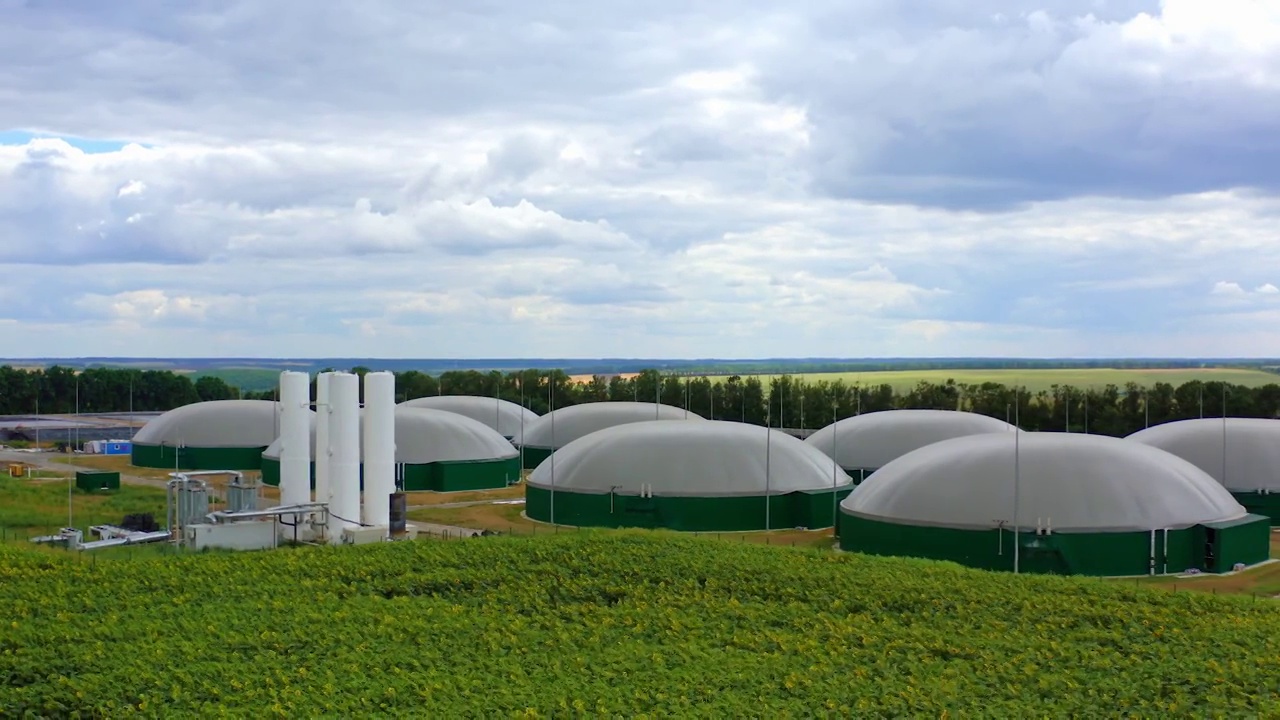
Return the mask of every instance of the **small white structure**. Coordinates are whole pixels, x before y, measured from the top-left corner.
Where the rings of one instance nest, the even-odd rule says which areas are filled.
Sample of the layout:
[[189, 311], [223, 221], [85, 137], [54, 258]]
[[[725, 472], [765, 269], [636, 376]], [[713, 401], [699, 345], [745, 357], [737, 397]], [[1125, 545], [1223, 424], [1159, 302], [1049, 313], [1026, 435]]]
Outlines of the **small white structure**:
[[329, 399], [330, 411], [328, 417], [330, 452], [329, 479], [330, 486], [328, 535], [331, 543], [340, 543], [346, 528], [359, 528], [360, 510], [360, 432], [359, 377], [351, 373], [335, 372], [329, 377]]
[[331, 412], [330, 399], [330, 380], [332, 372], [318, 373], [316, 380], [316, 404], [315, 441], [313, 449], [315, 464], [315, 501], [328, 503], [331, 498], [330, 468], [331, 464], [330, 423]]
[[280, 505], [295, 505], [309, 502], [311, 498], [310, 481], [310, 464], [311, 422], [309, 377], [307, 373], [285, 371], [280, 374]]
[[391, 372], [373, 372], [364, 376], [363, 459], [364, 486], [362, 518], [365, 525], [380, 528], [388, 528], [390, 523], [390, 497], [395, 492], [396, 452], [395, 434], [396, 430], [395, 377]]

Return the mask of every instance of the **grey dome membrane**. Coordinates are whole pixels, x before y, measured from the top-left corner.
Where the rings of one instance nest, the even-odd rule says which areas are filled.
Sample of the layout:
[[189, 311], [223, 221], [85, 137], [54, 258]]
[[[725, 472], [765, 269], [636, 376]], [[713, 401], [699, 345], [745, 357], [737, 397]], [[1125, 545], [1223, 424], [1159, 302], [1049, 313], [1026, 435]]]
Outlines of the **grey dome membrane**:
[[[516, 458], [520, 454], [508, 441], [491, 428], [478, 421], [456, 413], [401, 405], [395, 409], [396, 463], [425, 464], [435, 462], [468, 462]], [[280, 442], [278, 437], [264, 451], [262, 457], [278, 461], [280, 457]], [[315, 457], [314, 426], [310, 437], [312, 461]], [[363, 451], [363, 422], [361, 422], [361, 446]]]
[[562, 447], [540, 464], [527, 481], [530, 486], [551, 488], [554, 469], [554, 487], [558, 490], [591, 493], [640, 490], [647, 483], [655, 495], [704, 497], [752, 495], [781, 494], [802, 490], [819, 490], [850, 486], [852, 480], [820, 451], [781, 431], [734, 422], [706, 421], [685, 424], [665, 421], [646, 421], [620, 425], [593, 432]]
[[[273, 401], [255, 400], [221, 400], [194, 403], [174, 409], [152, 419], [138, 431], [133, 440], [135, 444], [172, 446], [179, 444], [190, 447], [225, 448], [267, 447], [279, 434], [279, 404]], [[314, 425], [314, 412], [310, 413]]]
[[1162, 449], [1189, 461], [1214, 478], [1231, 491], [1248, 492], [1261, 490], [1280, 491], [1280, 420], [1248, 418], [1206, 418], [1169, 422], [1154, 426], [1130, 435], [1125, 439]]
[[460, 414], [483, 423], [505, 437], [511, 438], [519, 444], [521, 428], [527, 427], [539, 418], [537, 414], [515, 403], [490, 397], [457, 395], [431, 396], [412, 399], [399, 404], [399, 407], [414, 407], [441, 410]]
[[507, 459], [517, 457], [520, 453], [498, 432], [481, 422], [453, 412], [414, 407], [397, 407], [395, 416], [396, 454], [397, 462], [410, 464]]
[[844, 419], [820, 429], [806, 438], [807, 442], [833, 458], [844, 468], [875, 470], [908, 453], [935, 442], [982, 433], [1014, 432], [1014, 426], [1001, 420], [975, 413], [944, 410], [924, 410], [906, 409], [874, 412]]
[[1182, 528], [1201, 523], [1234, 519], [1248, 514], [1218, 482], [1188, 462], [1162, 450], [1123, 439], [1081, 434], [1047, 433], [987, 433], [938, 442], [904, 455], [872, 474], [840, 504], [844, 514], [892, 522], [962, 528], [1012, 527], [1014, 522], [1015, 438], [1017, 434], [1018, 527], [1034, 528], [1039, 518], [1057, 531], [1122, 531]]
[[540, 417], [536, 422], [525, 429], [525, 446], [533, 448], [558, 448], [596, 431], [623, 424], [659, 420], [704, 420], [701, 416], [670, 405], [634, 402], [594, 402], [560, 408]]

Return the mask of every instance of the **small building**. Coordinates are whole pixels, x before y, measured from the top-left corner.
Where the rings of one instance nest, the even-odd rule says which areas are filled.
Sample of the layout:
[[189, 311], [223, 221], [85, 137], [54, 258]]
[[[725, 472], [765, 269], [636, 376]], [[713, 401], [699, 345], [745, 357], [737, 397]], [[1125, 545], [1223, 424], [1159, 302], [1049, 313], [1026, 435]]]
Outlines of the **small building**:
[[518, 445], [521, 441], [521, 431], [539, 418], [538, 414], [513, 402], [490, 397], [458, 395], [445, 395], [443, 396], [428, 396], [409, 400], [399, 404], [400, 407], [414, 407], [441, 410], [460, 414], [483, 423], [496, 431], [508, 440]]
[[120, 473], [113, 471], [75, 471], [75, 486], [82, 491], [91, 492], [109, 490], [118, 490], [120, 486]]
[[535, 468], [555, 450], [593, 432], [624, 424], [658, 420], [689, 420], [704, 421], [702, 417], [685, 409], [663, 404], [619, 401], [585, 403], [560, 408], [541, 416], [534, 424], [525, 427], [525, 442], [521, 444], [524, 468]]
[[985, 569], [1013, 570], [1016, 556], [1019, 571], [1109, 576], [1178, 573], [1191, 569], [1214, 573], [1264, 561], [1270, 556], [1268, 518], [1249, 513], [1215, 480], [1190, 463], [1167, 452], [1132, 441], [1102, 436], [1058, 433], [985, 433], [937, 442], [893, 460], [867, 478], [842, 502], [838, 533], [841, 549], [874, 554], [933, 558]]
[[1127, 439], [1167, 451], [1190, 462], [1219, 482], [1249, 511], [1269, 517], [1273, 525], [1280, 525], [1280, 419], [1230, 418], [1193, 419], [1163, 423], [1131, 434]]
[[684, 531], [731, 531], [830, 527], [835, 520], [839, 501], [853, 488], [850, 477], [820, 451], [779, 430], [726, 421], [683, 423], [651, 420], [622, 424], [589, 433], [559, 448], [530, 475], [526, 485], [526, 514], [531, 519], [565, 525], [584, 526], [665, 528]]
[[946, 410], [905, 409], [872, 412], [839, 420], [809, 435], [804, 441], [837, 460], [858, 484], [875, 471], [901, 456], [932, 443], [964, 436], [985, 433], [1013, 432], [1016, 428], [1007, 422], [977, 413]]
[[130, 446], [131, 462], [134, 466], [183, 470], [256, 470], [260, 468], [262, 453], [279, 434], [279, 406], [277, 402], [258, 400], [218, 400], [189, 404], [164, 413], [148, 421], [135, 435]]

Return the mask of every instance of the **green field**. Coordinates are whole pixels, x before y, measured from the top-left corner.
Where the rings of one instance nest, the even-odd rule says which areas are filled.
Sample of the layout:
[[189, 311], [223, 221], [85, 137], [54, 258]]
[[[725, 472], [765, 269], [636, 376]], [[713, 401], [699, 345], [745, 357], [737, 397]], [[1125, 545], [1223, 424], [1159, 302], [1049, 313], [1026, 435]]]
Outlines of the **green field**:
[[666, 534], [580, 532], [551, 536], [139, 558], [129, 562], [93, 562], [88, 558], [0, 546], [0, 617], [5, 618], [0, 640], [0, 715], [6, 717], [250, 717], [563, 717], [1066, 716], [1277, 715], [1280, 660], [1273, 643], [1280, 632], [1280, 608], [1271, 602], [1154, 590], [1098, 581], [985, 573], [940, 563], [886, 559], [672, 537]]
[[[1122, 387], [1129, 381], [1145, 386], [1161, 382], [1177, 386], [1190, 381], [1223, 382], [1251, 387], [1280, 383], [1280, 374], [1248, 369], [1055, 369], [929, 370], [791, 374], [791, 378], [802, 378], [809, 382], [841, 380], [849, 385], [859, 384], [865, 387], [889, 383], [897, 391], [908, 390], [920, 382], [940, 384], [950, 379], [966, 384], [999, 383], [1008, 386], [1020, 385], [1032, 392], [1051, 389], [1052, 385], [1100, 388], [1110, 383]], [[714, 376], [713, 380], [723, 382], [727, 376]], [[758, 376], [763, 382], [775, 376]]]
[[68, 498], [71, 500], [71, 522], [86, 533], [90, 525], [106, 523], [119, 524], [127, 514], [150, 513], [160, 522], [164, 521], [166, 492], [159, 488], [123, 484], [119, 490], [104, 492], [86, 492], [73, 488], [68, 493], [71, 473], [62, 473], [62, 479], [49, 479], [59, 473], [35, 470], [33, 478], [12, 478], [7, 475], [0, 476], [0, 532], [5, 540], [54, 533], [68, 523]]

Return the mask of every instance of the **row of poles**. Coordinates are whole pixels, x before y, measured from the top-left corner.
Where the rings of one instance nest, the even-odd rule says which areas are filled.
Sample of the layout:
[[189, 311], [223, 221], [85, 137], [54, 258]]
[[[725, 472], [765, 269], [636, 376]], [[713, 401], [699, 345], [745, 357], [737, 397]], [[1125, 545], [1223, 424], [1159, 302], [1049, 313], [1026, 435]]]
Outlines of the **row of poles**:
[[[550, 419], [552, 452], [548, 458], [550, 479], [549, 508], [549, 522], [555, 525], [555, 410], [554, 381], [548, 381], [548, 411]], [[766, 407], [765, 530], [771, 530], [771, 439], [772, 435], [771, 404]], [[838, 509], [836, 494], [840, 469], [834, 452], [832, 462], [833, 494], [833, 530], [836, 524]], [[661, 382], [655, 384], [655, 420], [660, 419], [661, 397]], [[524, 417], [522, 413], [520, 429], [520, 465], [524, 468]], [[685, 387], [685, 419], [688, 419], [689, 380], [686, 376]], [[838, 432], [838, 406], [833, 403], [833, 433]], [[522, 378], [520, 382], [521, 407], [525, 407], [525, 395]], [[861, 415], [861, 396], [858, 394], [856, 414]], [[712, 386], [712, 407], [714, 408], [715, 386]], [[803, 395], [801, 401], [801, 416], [803, 425]], [[745, 422], [745, 396], [743, 402], [743, 416]], [[638, 401], [638, 392], [633, 397]], [[785, 394], [780, 401], [785, 403]], [[495, 400], [499, 399], [495, 393]]]

